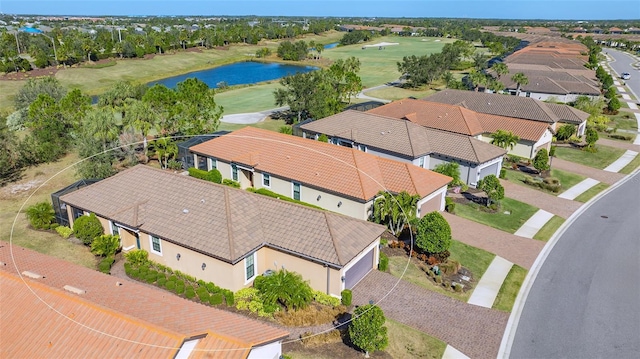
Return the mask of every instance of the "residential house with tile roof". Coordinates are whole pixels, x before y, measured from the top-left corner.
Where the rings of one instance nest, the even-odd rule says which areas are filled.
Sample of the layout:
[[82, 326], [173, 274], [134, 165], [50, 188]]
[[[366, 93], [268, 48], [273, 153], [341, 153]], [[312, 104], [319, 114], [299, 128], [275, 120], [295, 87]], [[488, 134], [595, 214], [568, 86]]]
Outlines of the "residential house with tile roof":
[[504, 75], [500, 78], [509, 94], [513, 95], [517, 95], [517, 83], [511, 79], [515, 73], [522, 73], [528, 78], [528, 83], [520, 86], [520, 96], [533, 98], [542, 101], [552, 100], [555, 102], [567, 103], [575, 101], [579, 96], [586, 96], [592, 99], [598, 98], [601, 94], [598, 83], [594, 80], [595, 76], [595, 71], [584, 69], [591, 73], [593, 78], [582, 75], [574, 74], [564, 71], [549, 71], [524, 68], [520, 67], [517, 69], [510, 69], [509, 73]]
[[351, 288], [371, 270], [377, 266], [379, 238], [386, 228], [377, 224], [327, 211], [316, 209], [182, 175], [138, 165], [101, 181], [60, 197], [60, 201], [66, 204], [70, 223], [81, 214], [96, 213], [107, 233], [119, 234], [123, 250], [144, 249], [149, 252], [149, 259], [171, 268], [234, 291], [250, 285], [255, 277], [267, 271], [284, 268], [301, 274], [314, 289], [338, 296], [344, 288]]
[[447, 89], [421, 99], [426, 101], [444, 103], [462, 106], [476, 112], [529, 120], [548, 124], [555, 133], [562, 124], [572, 124], [577, 126], [577, 133], [579, 136], [583, 135], [586, 128], [586, 121], [590, 114], [585, 112], [564, 104], [547, 103], [533, 98], [520, 97], [487, 93], [468, 91]]
[[473, 111], [464, 106], [433, 102], [425, 100], [403, 99], [378, 107], [367, 112], [400, 120], [407, 120], [425, 127], [441, 130], [464, 135], [488, 142], [492, 140], [491, 134], [499, 130], [510, 131], [521, 139], [508, 153], [527, 158], [533, 158], [539, 149], [544, 148], [549, 150], [552, 138], [549, 122], [534, 121]]
[[444, 200], [447, 186], [452, 178], [407, 163], [379, 157], [354, 148], [349, 148], [251, 127], [247, 127], [191, 147], [195, 157], [194, 163], [198, 163], [198, 156], [206, 157], [210, 168], [216, 168], [221, 172], [222, 177], [240, 182], [242, 188], [265, 188], [279, 194], [318, 206], [328, 210], [365, 220], [370, 218], [372, 204], [382, 190], [394, 193], [406, 192], [419, 196], [416, 213], [420, 216], [430, 212], [444, 210]]
[[454, 162], [459, 164], [460, 179], [471, 186], [475, 186], [479, 180], [490, 174], [498, 176], [506, 150], [466, 135], [425, 127], [410, 121], [399, 121], [393, 118], [352, 110], [348, 110], [337, 114], [300, 125], [303, 137], [316, 139], [322, 134], [327, 136], [330, 143], [359, 149], [371, 154], [404, 162], [408, 162], [419, 167], [433, 169], [439, 164]]
[[0, 334], [0, 358], [89, 358], [97, 356], [108, 358], [218, 358], [239, 359], [278, 358], [282, 353], [281, 343], [290, 334], [286, 331], [268, 324], [181, 298], [171, 293], [133, 281], [120, 279], [65, 261], [5, 242], [0, 242]]

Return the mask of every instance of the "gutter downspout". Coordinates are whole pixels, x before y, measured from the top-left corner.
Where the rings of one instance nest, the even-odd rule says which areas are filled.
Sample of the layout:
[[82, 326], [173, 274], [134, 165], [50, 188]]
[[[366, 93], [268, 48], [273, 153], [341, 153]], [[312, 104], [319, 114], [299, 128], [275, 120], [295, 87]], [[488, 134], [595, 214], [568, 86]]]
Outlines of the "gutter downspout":
[[324, 267], [325, 265], [327, 273], [327, 277], [326, 294], [329, 295], [330, 293], [330, 270], [329, 266], [325, 264]]

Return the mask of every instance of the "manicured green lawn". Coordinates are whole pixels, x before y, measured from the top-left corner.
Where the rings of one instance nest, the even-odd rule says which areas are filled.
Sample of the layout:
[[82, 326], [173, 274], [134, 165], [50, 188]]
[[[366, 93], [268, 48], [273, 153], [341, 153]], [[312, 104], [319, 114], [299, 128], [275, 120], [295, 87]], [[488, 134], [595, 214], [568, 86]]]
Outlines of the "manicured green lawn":
[[545, 242], [549, 240], [558, 229], [565, 221], [565, 219], [556, 215], [554, 215], [534, 236], [533, 238], [539, 240], [545, 241]]
[[629, 174], [631, 173], [639, 167], [640, 167], [640, 154], [639, 154], [627, 165], [622, 169], [618, 172], [624, 174]]
[[562, 186], [561, 190], [557, 193], [540, 188], [536, 186], [531, 186], [524, 183], [524, 179], [530, 175], [519, 170], [506, 169], [505, 178], [514, 183], [541, 191], [547, 193], [554, 195], [557, 195], [585, 179], [586, 177], [576, 174], [556, 169], [551, 169], [551, 176], [559, 179]]
[[[607, 127], [629, 130], [637, 130], [638, 128], [636, 119], [633, 113], [628, 112], [624, 111], [620, 111], [617, 115], [609, 115], [610, 121]], [[623, 103], [627, 103], [621, 100], [621, 104]]]
[[215, 98], [216, 104], [223, 106], [224, 111], [224, 115], [240, 113], [256, 112], [276, 108], [275, 99], [273, 94], [274, 90], [281, 87], [277, 81], [272, 81], [274, 82], [251, 86], [238, 88], [216, 93]]
[[578, 196], [574, 200], [576, 201], [585, 203], [602, 191], [609, 187], [609, 185], [601, 182], [591, 188]]
[[[466, 302], [471, 295], [472, 291], [460, 293], [446, 290], [441, 286], [436, 284], [432, 279], [428, 277], [424, 271], [417, 266], [416, 260], [412, 260], [407, 267], [407, 258], [403, 256], [393, 256], [389, 258], [389, 269], [391, 274], [406, 281], [437, 292], [458, 300]], [[488, 267], [495, 256], [494, 254], [472, 246], [467, 245], [454, 239], [449, 250], [451, 254], [450, 258], [459, 262], [472, 272], [474, 283], [478, 282]], [[405, 266], [407, 269], [405, 273]]]
[[559, 158], [584, 165], [600, 169], [605, 168], [619, 158], [626, 150], [622, 149], [596, 144], [597, 152], [593, 153], [574, 148], [564, 147], [556, 147], [556, 156]]
[[[499, 211], [494, 213], [488, 212], [484, 210], [483, 206], [473, 203], [456, 205], [456, 215], [511, 233], [514, 233], [539, 209], [528, 204], [509, 198], [504, 198], [501, 202], [501, 206]], [[505, 214], [505, 212], [510, 212], [510, 214]]]
[[234, 124], [221, 122], [217, 130], [225, 130], [232, 131], [243, 128], [247, 126], [255, 127], [277, 132], [281, 126], [286, 125], [284, 120], [271, 120], [267, 119], [267, 120], [255, 123], [256, 124]]
[[521, 286], [527, 274], [527, 270], [517, 265], [513, 265], [504, 282], [500, 289], [495, 301], [494, 302], [492, 308], [503, 311], [511, 312]]
[[[343, 59], [353, 56], [359, 59], [361, 63], [361, 69], [359, 75], [362, 79], [363, 86], [367, 87], [371, 87], [383, 84], [390, 81], [397, 80], [401, 75], [398, 71], [397, 66], [397, 62], [401, 62], [403, 57], [412, 55], [421, 56], [440, 52], [444, 44], [455, 41], [453, 39], [421, 37], [409, 37], [387, 36], [385, 37], [377, 37], [366, 43], [337, 47], [333, 49], [323, 52], [322, 56], [332, 60]], [[378, 50], [378, 48], [370, 48], [362, 49], [363, 45], [382, 43], [380, 42], [399, 43], [399, 45], [386, 46], [384, 50]]]

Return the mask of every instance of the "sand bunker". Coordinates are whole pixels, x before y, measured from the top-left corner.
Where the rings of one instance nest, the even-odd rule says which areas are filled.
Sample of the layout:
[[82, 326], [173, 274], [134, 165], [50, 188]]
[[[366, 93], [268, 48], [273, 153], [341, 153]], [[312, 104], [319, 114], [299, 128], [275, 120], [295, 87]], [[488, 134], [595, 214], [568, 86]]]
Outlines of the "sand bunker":
[[400, 44], [398, 43], [380, 42], [380, 43], [368, 45], [363, 45], [362, 47], [363, 49], [368, 48], [379, 48], [387, 46], [398, 45]]

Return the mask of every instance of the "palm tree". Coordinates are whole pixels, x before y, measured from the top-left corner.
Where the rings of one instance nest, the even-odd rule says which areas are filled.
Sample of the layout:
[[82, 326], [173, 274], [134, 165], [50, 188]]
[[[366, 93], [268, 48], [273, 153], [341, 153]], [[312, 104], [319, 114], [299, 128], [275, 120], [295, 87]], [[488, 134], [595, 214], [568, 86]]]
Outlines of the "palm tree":
[[454, 78], [453, 74], [449, 71], [443, 72], [442, 79], [445, 83], [445, 87], [449, 88], [449, 86], [454, 79]]
[[529, 81], [528, 82], [528, 78], [521, 72], [517, 72], [519, 73], [514, 74], [511, 78], [512, 81], [516, 82], [517, 86], [516, 91], [516, 96], [519, 96], [521, 90], [521, 86], [523, 85], [527, 85]]
[[404, 191], [396, 195], [386, 192], [381, 191], [378, 198], [373, 202], [373, 209], [372, 218], [374, 222], [387, 225], [392, 234], [396, 236], [416, 217], [416, 206], [419, 199], [419, 195], [410, 195]]
[[519, 137], [515, 135], [510, 131], [501, 130], [497, 130], [496, 132], [492, 134], [493, 138], [490, 143], [507, 150], [512, 150], [520, 139]]
[[469, 79], [472, 83], [474, 88], [474, 91], [478, 91], [480, 85], [484, 85], [486, 82], [486, 76], [482, 72], [476, 71], [472, 71], [474, 72], [469, 73]]
[[492, 68], [495, 72], [498, 78], [499, 80], [503, 74], [504, 75], [505, 75], [509, 73], [509, 71], [508, 67], [505, 63], [499, 62], [500, 63], [495, 63], [492, 67]]
[[119, 126], [112, 110], [107, 107], [93, 109], [87, 113], [83, 123], [83, 129], [84, 131], [102, 144], [103, 150], [106, 150], [109, 143], [117, 139], [120, 133]]
[[126, 104], [127, 110], [123, 119], [124, 128], [131, 128], [140, 132], [143, 139], [143, 153], [147, 154], [147, 137], [150, 130], [156, 126], [157, 120], [156, 114], [151, 107], [149, 103], [133, 99], [126, 99], [128, 100]]
[[176, 144], [168, 137], [164, 137], [156, 140], [152, 142], [150, 146], [155, 153], [162, 168], [164, 169], [168, 168], [168, 160], [178, 155], [178, 148]]

